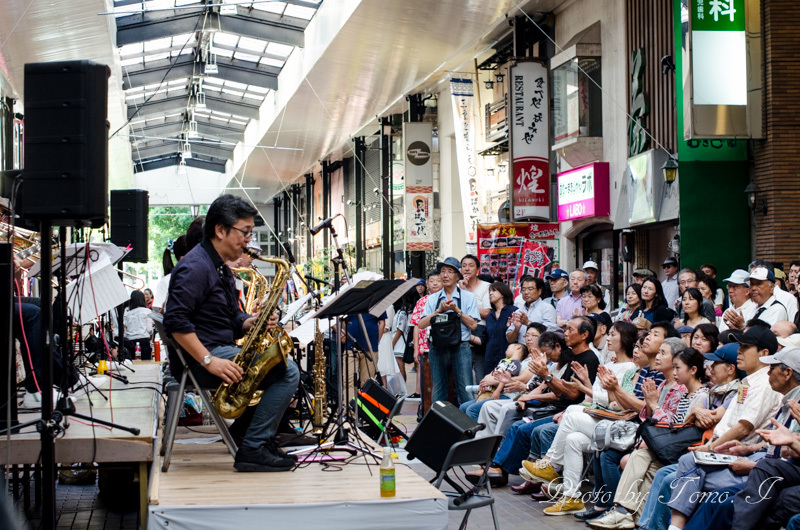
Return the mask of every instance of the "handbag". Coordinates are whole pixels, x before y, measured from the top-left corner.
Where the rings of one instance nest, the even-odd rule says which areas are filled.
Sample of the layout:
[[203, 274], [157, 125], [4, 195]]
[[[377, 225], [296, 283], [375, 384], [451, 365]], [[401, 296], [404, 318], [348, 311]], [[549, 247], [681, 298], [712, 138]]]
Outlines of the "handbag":
[[[461, 320], [454, 312], [450, 311], [433, 316], [431, 325], [430, 338], [435, 348], [446, 349], [458, 346], [461, 342]], [[457, 300], [457, 305], [460, 310], [460, 303], [461, 295], [460, 288], [457, 288], [459, 292], [459, 297]], [[437, 299], [435, 310], [439, 308], [442, 298]]]
[[704, 430], [692, 424], [685, 423], [677, 424], [656, 421], [652, 418], [647, 418], [639, 427], [636, 438], [641, 438], [659, 461], [666, 465], [675, 464], [683, 454], [687, 451], [688, 447], [695, 444], [703, 439]]
[[639, 424], [633, 421], [601, 419], [596, 425], [593, 438], [591, 448], [596, 451], [603, 451], [609, 449], [625, 452], [632, 448], [636, 442]]
[[628, 421], [632, 420], [638, 416], [637, 412], [630, 410], [618, 411], [614, 411], [603, 408], [595, 407], [585, 407], [583, 412], [598, 420], [608, 420], [615, 421], [619, 420]]

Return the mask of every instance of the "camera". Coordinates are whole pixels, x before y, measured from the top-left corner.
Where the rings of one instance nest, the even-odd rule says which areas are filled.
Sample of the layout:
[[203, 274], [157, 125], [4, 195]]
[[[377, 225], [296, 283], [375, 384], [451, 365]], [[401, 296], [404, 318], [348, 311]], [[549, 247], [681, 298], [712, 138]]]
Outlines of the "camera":
[[466, 385], [465, 388], [466, 391], [472, 393], [476, 394], [480, 392], [480, 386], [478, 385]]

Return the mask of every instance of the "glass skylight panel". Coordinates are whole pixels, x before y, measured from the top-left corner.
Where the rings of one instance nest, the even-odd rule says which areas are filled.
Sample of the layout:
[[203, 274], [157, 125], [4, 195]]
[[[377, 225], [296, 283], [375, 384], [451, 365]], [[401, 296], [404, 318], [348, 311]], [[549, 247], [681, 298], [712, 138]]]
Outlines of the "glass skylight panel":
[[188, 78], [184, 77], [184, 78], [172, 80], [168, 82], [168, 85], [172, 86], [179, 85], [186, 85], [188, 81]]
[[217, 46], [212, 46], [211, 51], [219, 56], [227, 57], [228, 58], [232, 58], [234, 53], [233, 50], [226, 49], [215, 47]]
[[156, 50], [160, 50], [165, 48], [169, 48], [172, 44], [172, 37], [167, 37], [146, 41], [144, 43], [144, 52], [151, 52]]
[[268, 57], [262, 57], [258, 64], [280, 68], [284, 67], [285, 61], [272, 58]]
[[121, 66], [129, 66], [137, 64], [142, 64], [143, 62], [143, 57], [139, 56], [136, 57], [128, 59], [122, 59], [120, 62]]
[[159, 53], [155, 54], [147, 55], [144, 56], [144, 62], [149, 62], [166, 59], [170, 57], [170, 53], [166, 52], [164, 53]]
[[248, 85], [247, 89], [249, 91], [261, 94], [266, 94], [269, 90], [269, 88], [262, 87], [257, 85]]
[[203, 81], [204, 85], [210, 84], [217, 85], [222, 85], [226, 82], [224, 80], [219, 78], [208, 76], [203, 78]]
[[281, 44], [273, 42], [270, 42], [266, 48], [266, 52], [272, 55], [283, 57], [287, 57], [293, 51], [293, 46]]
[[216, 32], [213, 38], [213, 42], [221, 45], [236, 46], [239, 39], [237, 35], [221, 32]]
[[228, 80], [229, 81], [225, 81], [225, 86], [228, 88], [243, 90], [247, 89], [248, 85]]
[[224, 88], [222, 91], [223, 93], [237, 97], [241, 97], [245, 94], [242, 92]]
[[286, 7], [286, 2], [260, 2], [252, 4], [252, 7], [258, 10], [279, 14], [283, 14]]
[[258, 52], [263, 52], [268, 43], [268, 42], [263, 40], [252, 38], [246, 37], [242, 37], [239, 39], [238, 46], [240, 48], [246, 50]]
[[228, 121], [231, 124], [243, 126], [246, 126], [248, 122], [239, 120], [232, 119]]
[[239, 51], [234, 53], [233, 57], [236, 59], [253, 62], [257, 63], [261, 58], [260, 56], [246, 53]]
[[264, 96], [262, 95], [250, 93], [244, 93], [244, 97], [247, 98], [255, 100], [261, 102], [264, 98]]
[[137, 54], [142, 54], [144, 42], [137, 42], [121, 46], [119, 49], [120, 56], [124, 57]]
[[311, 19], [316, 11], [315, 9], [308, 7], [301, 6], [295, 5], [287, 5], [287, 6], [283, 14], [287, 16], [309, 20]]

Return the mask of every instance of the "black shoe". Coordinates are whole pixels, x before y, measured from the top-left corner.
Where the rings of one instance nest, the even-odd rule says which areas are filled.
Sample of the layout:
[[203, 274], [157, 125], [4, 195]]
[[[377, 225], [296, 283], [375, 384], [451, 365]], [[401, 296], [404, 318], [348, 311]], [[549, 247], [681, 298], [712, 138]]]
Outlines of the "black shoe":
[[420, 399], [420, 397], [421, 397], [419, 393], [414, 393], [408, 396], [407, 395], [407, 399]]
[[290, 471], [294, 466], [294, 462], [272, 453], [263, 446], [257, 449], [252, 449], [248, 447], [240, 447], [237, 452], [234, 466], [237, 471], [244, 472], [273, 472]]
[[295, 446], [314, 445], [318, 445], [318, 439], [313, 436], [295, 432], [293, 433], [279, 433], [275, 435], [276, 444], [280, 447]]
[[280, 448], [278, 444], [274, 438], [264, 444], [265, 449], [273, 454], [291, 462], [292, 464], [296, 463], [298, 459], [296, 455], [290, 455]]
[[573, 514], [575, 518], [581, 521], [588, 521], [600, 517], [605, 514], [608, 510], [608, 508], [598, 510], [593, 508], [590, 508], [583, 512]]

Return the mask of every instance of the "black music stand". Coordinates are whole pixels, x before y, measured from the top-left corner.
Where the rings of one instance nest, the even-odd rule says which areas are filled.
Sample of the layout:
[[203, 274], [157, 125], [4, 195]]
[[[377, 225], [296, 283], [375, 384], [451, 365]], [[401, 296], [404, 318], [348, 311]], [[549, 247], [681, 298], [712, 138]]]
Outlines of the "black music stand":
[[[342, 396], [344, 380], [344, 370], [343, 356], [340, 332], [342, 317], [349, 315], [357, 315], [368, 313], [376, 317], [380, 316], [387, 308], [417, 285], [418, 279], [404, 281], [392, 280], [361, 281], [340, 294], [320, 310], [315, 313], [311, 318], [336, 318], [335, 335], [337, 356], [336, 365], [338, 392], [337, 413], [329, 419], [328, 426], [332, 423], [334, 416], [336, 421], [336, 443], [353, 446], [347, 439], [347, 434], [343, 428], [345, 416], [344, 411], [344, 400]], [[357, 427], [357, 415], [354, 427]], [[359, 385], [356, 379], [356, 390]], [[355, 415], [359, 414], [356, 408]]]

